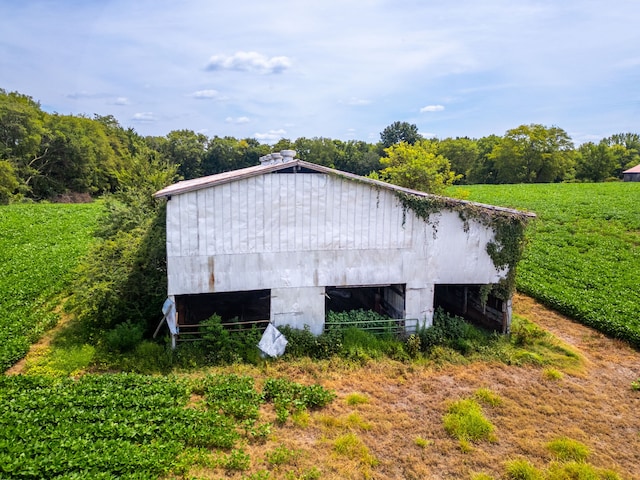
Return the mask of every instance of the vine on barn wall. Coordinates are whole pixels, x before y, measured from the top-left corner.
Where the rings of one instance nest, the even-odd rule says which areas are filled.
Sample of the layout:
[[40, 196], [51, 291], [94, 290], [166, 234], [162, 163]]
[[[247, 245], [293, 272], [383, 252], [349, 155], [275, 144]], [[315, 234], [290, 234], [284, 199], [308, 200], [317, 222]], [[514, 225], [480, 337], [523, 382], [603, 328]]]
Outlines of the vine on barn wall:
[[428, 224], [432, 225], [434, 229], [434, 237], [437, 230], [437, 219], [433, 220], [432, 215], [445, 210], [456, 212], [463, 223], [463, 230], [468, 233], [471, 219], [477, 221], [483, 225], [492, 229], [494, 233], [494, 240], [487, 244], [486, 250], [498, 270], [507, 269], [506, 277], [492, 287], [493, 294], [503, 300], [509, 299], [515, 290], [516, 265], [522, 256], [525, 245], [525, 229], [531, 217], [526, 214], [511, 210], [496, 210], [475, 204], [444, 197], [432, 196], [424, 197], [401, 192], [395, 192], [401, 203], [405, 212], [409, 209]]

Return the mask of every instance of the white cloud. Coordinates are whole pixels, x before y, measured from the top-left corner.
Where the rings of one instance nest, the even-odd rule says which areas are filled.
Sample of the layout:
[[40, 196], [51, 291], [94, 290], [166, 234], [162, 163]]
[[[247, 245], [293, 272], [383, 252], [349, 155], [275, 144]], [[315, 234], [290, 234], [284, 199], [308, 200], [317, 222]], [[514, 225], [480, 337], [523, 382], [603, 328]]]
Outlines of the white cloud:
[[133, 115], [132, 120], [138, 122], [152, 122], [156, 121], [155, 115], [151, 112], [138, 112]]
[[84, 90], [80, 91], [69, 94], [64, 95], [68, 98], [75, 100], [82, 99], [93, 99], [106, 98], [104, 97], [108, 96], [102, 93], [91, 93]]
[[125, 97], [118, 97], [112, 102], [110, 102], [114, 105], [124, 106], [130, 104], [129, 99]]
[[365, 106], [371, 104], [371, 100], [354, 97], [349, 98], [345, 103], [350, 106]]
[[266, 133], [255, 133], [254, 136], [257, 140], [262, 141], [266, 143], [274, 143], [283, 137], [287, 132], [283, 129], [276, 130], [270, 130]]
[[221, 55], [215, 55], [210, 58], [205, 69], [211, 71], [224, 70], [245, 71], [266, 74], [281, 73], [291, 67], [291, 62], [289, 58], [285, 56], [268, 57], [256, 52], [248, 52], [240, 51], [231, 56]]
[[237, 124], [245, 124], [250, 122], [250, 118], [243, 116], [235, 118], [231, 117], [227, 117], [225, 120], [226, 123]]
[[198, 99], [213, 99], [218, 97], [219, 93], [217, 90], [211, 89], [207, 89], [205, 90], [200, 90], [195, 92], [191, 94], [192, 97]]
[[442, 111], [446, 108], [442, 105], [430, 105], [423, 107], [420, 109], [420, 113], [431, 112], [435, 112]]

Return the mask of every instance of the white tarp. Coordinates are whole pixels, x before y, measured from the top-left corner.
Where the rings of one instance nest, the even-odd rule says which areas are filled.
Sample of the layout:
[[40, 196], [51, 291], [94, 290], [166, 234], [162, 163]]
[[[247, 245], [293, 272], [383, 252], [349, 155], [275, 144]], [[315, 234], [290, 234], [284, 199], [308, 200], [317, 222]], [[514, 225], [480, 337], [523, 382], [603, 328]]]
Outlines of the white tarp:
[[284, 352], [288, 341], [280, 331], [276, 327], [269, 323], [257, 347], [265, 354], [271, 357], [276, 357], [281, 356]]
[[176, 319], [176, 314], [175, 303], [172, 298], [167, 298], [164, 303], [162, 307], [162, 311], [170, 331], [172, 335], [176, 335], [178, 333], [178, 329]]

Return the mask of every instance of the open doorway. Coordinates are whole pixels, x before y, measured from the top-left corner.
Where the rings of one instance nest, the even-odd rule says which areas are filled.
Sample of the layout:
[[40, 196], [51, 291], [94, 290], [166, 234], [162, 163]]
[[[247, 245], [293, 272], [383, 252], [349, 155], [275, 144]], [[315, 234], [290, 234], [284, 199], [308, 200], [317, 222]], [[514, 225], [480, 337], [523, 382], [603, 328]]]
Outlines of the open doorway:
[[362, 286], [332, 286], [326, 287], [325, 312], [343, 312], [362, 309], [365, 310], [370, 310], [393, 319], [402, 319], [405, 315], [405, 292], [406, 288], [404, 284], [394, 284], [392, 285]]
[[176, 296], [176, 310], [178, 314], [178, 323], [180, 327], [187, 326], [196, 326], [216, 313], [221, 317], [222, 323], [233, 322], [246, 322], [255, 323], [263, 320], [268, 323], [270, 316], [270, 290], [255, 290], [253, 291], [245, 291], [201, 294], [183, 295]]
[[506, 302], [490, 293], [486, 296], [481, 285], [436, 284], [434, 295], [434, 308], [441, 308], [447, 312], [464, 318], [472, 323], [494, 331], [508, 332], [510, 323], [510, 313]]

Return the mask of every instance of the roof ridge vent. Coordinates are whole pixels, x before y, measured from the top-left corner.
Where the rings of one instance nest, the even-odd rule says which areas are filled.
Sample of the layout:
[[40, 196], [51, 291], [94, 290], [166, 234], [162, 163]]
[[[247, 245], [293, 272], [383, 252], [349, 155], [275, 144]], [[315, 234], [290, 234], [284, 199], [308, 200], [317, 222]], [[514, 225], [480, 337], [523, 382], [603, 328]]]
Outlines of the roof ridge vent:
[[286, 163], [295, 160], [296, 150], [283, 150], [280, 152], [276, 152], [260, 157], [261, 165], [273, 165], [277, 164]]

